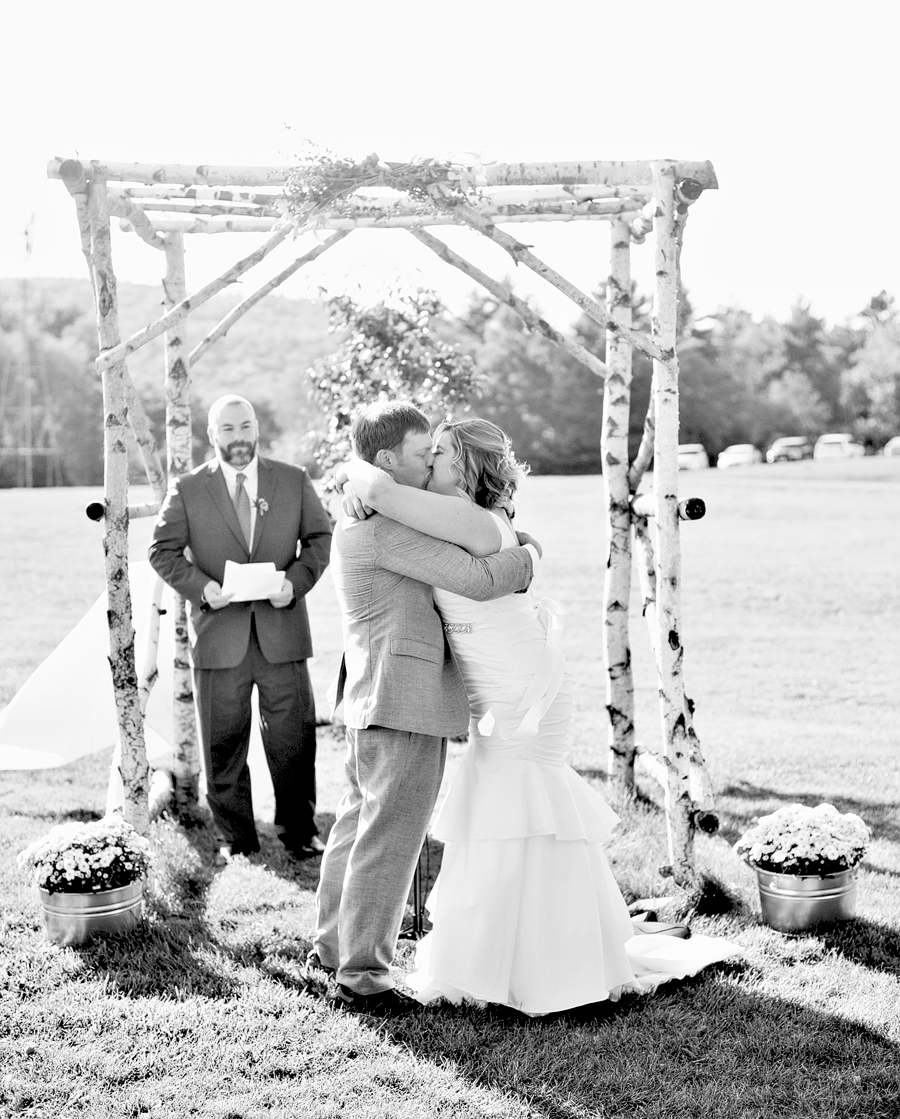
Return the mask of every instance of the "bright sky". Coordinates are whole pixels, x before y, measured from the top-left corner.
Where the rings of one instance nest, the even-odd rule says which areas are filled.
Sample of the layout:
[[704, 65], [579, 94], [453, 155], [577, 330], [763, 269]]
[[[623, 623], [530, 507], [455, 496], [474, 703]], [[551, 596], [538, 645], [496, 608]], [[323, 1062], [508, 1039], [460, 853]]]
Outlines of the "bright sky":
[[[679, 158], [711, 160], [720, 183], [692, 207], [682, 260], [683, 278], [698, 313], [734, 303], [756, 314], [785, 315], [800, 296], [830, 322], [845, 322], [882, 288], [900, 297], [900, 227], [893, 208], [900, 176], [896, 123], [898, 7], [895, 0], [693, 0], [689, 2], [574, 0], [557, 5], [491, 0], [367, 0], [270, 0], [259, 5], [181, 2], [134, 5], [95, 0], [88, 5], [46, 0], [13, 5], [3, 18], [0, 276], [87, 276], [71, 201], [61, 183], [45, 179], [46, 160], [56, 155], [138, 162], [290, 164], [304, 136], [348, 156], [376, 151], [385, 160], [469, 152], [486, 161]], [[474, 285], [400, 231], [357, 231], [284, 288], [291, 295], [355, 289], [368, 299], [385, 284], [417, 282], [437, 288], [452, 307], [459, 307]], [[513, 226], [509, 229], [585, 290], [592, 290], [608, 269], [608, 225], [598, 222]], [[197, 288], [254, 247], [262, 238], [226, 235], [188, 238], [188, 288]], [[113, 247], [119, 280], [157, 284], [163, 272], [162, 256], [132, 235], [117, 234]], [[511, 273], [510, 259], [466, 230], [437, 231], [498, 279]], [[573, 317], [568, 304], [520, 266], [515, 287], [562, 323]], [[634, 273], [646, 291], [652, 282], [652, 237], [633, 253]], [[290, 243], [274, 255], [269, 271], [247, 275], [250, 291], [294, 256]], [[26, 261], [24, 231], [33, 214], [32, 256]]]

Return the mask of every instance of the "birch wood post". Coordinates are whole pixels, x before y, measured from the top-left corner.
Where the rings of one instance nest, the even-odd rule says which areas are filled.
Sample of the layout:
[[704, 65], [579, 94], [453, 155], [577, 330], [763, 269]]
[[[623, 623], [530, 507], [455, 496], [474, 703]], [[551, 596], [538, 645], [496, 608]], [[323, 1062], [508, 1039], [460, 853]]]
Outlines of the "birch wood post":
[[[145, 716], [150, 694], [158, 678], [157, 657], [160, 631], [161, 603], [164, 587], [163, 580], [156, 575], [154, 579], [152, 599], [148, 615], [144, 665], [138, 681], [138, 695], [141, 714]], [[114, 748], [107, 794], [105, 813], [109, 815], [124, 810], [124, 787], [121, 775], [121, 743], [117, 742]], [[150, 778], [148, 798], [148, 816], [151, 821], [163, 811], [167, 797], [163, 796], [166, 783], [158, 780], [159, 771], [155, 771]], [[171, 780], [168, 784], [168, 796], [171, 796]]]
[[[632, 566], [628, 444], [632, 366], [632, 347], [620, 331], [608, 331], [606, 338], [607, 377], [603, 399], [601, 447], [609, 536], [604, 592], [604, 653], [607, 673], [606, 694], [609, 729], [608, 777], [619, 791], [633, 790], [635, 750], [634, 698], [628, 623]], [[607, 289], [607, 311], [619, 326], [630, 330], [632, 319], [629, 226], [621, 220], [611, 222], [609, 283]]]
[[[173, 726], [173, 790], [176, 813], [192, 812], [198, 803], [200, 765], [189, 649], [187, 610], [184, 598], [176, 593], [174, 601]], [[165, 334], [165, 384], [168, 475], [172, 479], [190, 471], [192, 465], [192, 436], [190, 402], [190, 376], [184, 332], [185, 322], [181, 320], [172, 324]], [[170, 233], [165, 237], [166, 273], [163, 283], [165, 307], [169, 310], [184, 301], [186, 296], [184, 237], [179, 233]]]
[[446, 243], [421, 228], [408, 230], [412, 235], [442, 259], [463, 272], [516, 312], [526, 326], [541, 333], [588, 368], [604, 381], [608, 373], [607, 366], [583, 346], [559, 332], [539, 316], [521, 299], [513, 294], [507, 286], [494, 280], [450, 249]]
[[[107, 614], [110, 634], [110, 661], [117, 712], [121, 753], [120, 769], [124, 790], [124, 817], [143, 835], [149, 828], [148, 803], [148, 770], [137, 682], [128, 567], [128, 513], [127, 509], [128, 465], [126, 433], [127, 403], [122, 362], [118, 362], [102, 370], [104, 405], [104, 484], [105, 496], [104, 545], [108, 600]], [[88, 185], [88, 206], [91, 228], [91, 256], [97, 315], [98, 337], [101, 354], [119, 342], [115, 275], [112, 262], [110, 229], [104, 180], [91, 181]]]
[[678, 367], [676, 351], [678, 300], [676, 186], [674, 169], [667, 164], [652, 164], [654, 196], [659, 204], [655, 225], [655, 273], [656, 279], [652, 331], [661, 356], [653, 361], [656, 384], [654, 395], [655, 421], [654, 458], [655, 520], [658, 544], [656, 657], [667, 781], [665, 800], [671, 873], [677, 884], [692, 895], [700, 886], [693, 859], [694, 826], [691, 811], [688, 747], [682, 677], [683, 657], [680, 610], [681, 561], [679, 536], [677, 451], [679, 424], [678, 399]]
[[92, 284], [94, 283], [94, 274], [91, 241], [91, 222], [88, 210], [88, 189], [87, 180], [82, 164], [76, 160], [65, 160], [59, 166], [59, 177], [74, 201], [83, 254], [86, 260]]
[[[648, 520], [649, 512], [642, 513], [640, 507], [646, 501], [642, 498], [632, 502], [634, 535], [638, 574], [642, 600], [642, 612], [647, 624], [651, 650], [655, 659], [658, 634], [656, 590], [657, 574], [655, 555]], [[685, 726], [688, 745], [689, 784], [694, 823], [703, 831], [710, 834], [718, 830], [719, 821], [715, 811], [712, 785], [693, 724], [693, 706], [691, 700], [683, 693]], [[656, 780], [665, 792], [668, 779], [668, 769], [663, 760], [650, 751], [640, 749], [636, 760], [643, 765], [644, 771]], [[680, 519], [691, 519], [683, 508], [688, 502], [682, 502], [679, 511]], [[652, 494], [646, 497], [652, 501]]]

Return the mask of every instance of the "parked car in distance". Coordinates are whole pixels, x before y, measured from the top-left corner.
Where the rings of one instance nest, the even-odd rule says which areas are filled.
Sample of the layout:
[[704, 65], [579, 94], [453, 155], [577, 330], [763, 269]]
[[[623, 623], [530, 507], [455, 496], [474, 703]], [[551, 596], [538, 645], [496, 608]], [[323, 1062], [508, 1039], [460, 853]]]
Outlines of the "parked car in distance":
[[680, 444], [677, 450], [678, 466], [679, 470], [694, 470], [708, 468], [710, 463], [706, 449], [701, 443]]
[[885, 456], [892, 457], [900, 457], [900, 435], [891, 438], [885, 445], [882, 452]]
[[813, 459], [818, 460], [861, 457], [865, 454], [865, 449], [862, 444], [856, 442], [850, 433], [830, 433], [821, 435], [816, 441], [813, 452]]
[[771, 463], [786, 461], [797, 461], [813, 457], [813, 444], [807, 436], [789, 436], [776, 439], [769, 448], [766, 454], [766, 462]]
[[724, 468], [757, 464], [763, 461], [763, 454], [754, 444], [737, 444], [726, 447], [718, 456], [716, 464], [718, 468]]

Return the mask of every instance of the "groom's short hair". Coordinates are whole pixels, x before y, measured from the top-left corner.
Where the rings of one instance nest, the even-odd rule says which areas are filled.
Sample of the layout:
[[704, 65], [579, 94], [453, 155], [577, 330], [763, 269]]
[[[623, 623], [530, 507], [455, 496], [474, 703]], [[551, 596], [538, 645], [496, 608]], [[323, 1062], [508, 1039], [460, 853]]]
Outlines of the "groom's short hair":
[[409, 401], [380, 401], [362, 407], [354, 416], [351, 426], [351, 442], [356, 456], [373, 464], [379, 450], [393, 450], [401, 444], [409, 432], [428, 433], [431, 426], [428, 419], [420, 409]]

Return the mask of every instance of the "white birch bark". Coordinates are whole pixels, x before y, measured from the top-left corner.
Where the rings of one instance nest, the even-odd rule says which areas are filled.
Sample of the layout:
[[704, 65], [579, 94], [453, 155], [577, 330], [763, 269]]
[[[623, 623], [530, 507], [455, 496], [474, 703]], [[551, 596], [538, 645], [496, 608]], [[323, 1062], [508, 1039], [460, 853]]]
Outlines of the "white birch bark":
[[[633, 790], [635, 749], [634, 698], [628, 623], [632, 569], [628, 442], [632, 368], [632, 348], [620, 331], [607, 331], [606, 343], [608, 374], [604, 391], [601, 442], [604, 492], [607, 510], [609, 537], [604, 590], [604, 654], [606, 666], [606, 703], [609, 720], [608, 777], [619, 791]], [[630, 238], [627, 223], [619, 220], [611, 224], [610, 272], [607, 293], [607, 310], [620, 328], [630, 329], [632, 322], [630, 256]]]
[[[107, 366], [102, 372], [104, 403], [104, 483], [105, 497], [104, 544], [108, 599], [107, 613], [110, 633], [110, 661], [117, 712], [121, 758], [119, 767], [124, 789], [124, 816], [142, 835], [148, 831], [148, 770], [135, 665], [134, 633], [131, 617], [131, 600], [128, 576], [128, 515], [127, 511], [128, 465], [126, 432], [127, 408], [123, 369], [120, 363]], [[112, 262], [109, 217], [106, 203], [105, 184], [101, 180], [88, 185], [88, 208], [91, 224], [91, 254], [96, 304], [99, 346], [102, 351], [118, 345], [119, 337], [115, 275]]]
[[159, 250], [163, 250], [165, 246], [162, 237], [155, 231], [146, 215], [140, 207], [131, 200], [126, 198], [111, 198], [109, 200], [110, 213], [126, 223], [150, 246]]
[[199, 186], [185, 186], [169, 183], [158, 183], [142, 185], [124, 185], [109, 183], [108, 188], [109, 196], [142, 199], [222, 202], [229, 204], [238, 204], [268, 207], [285, 202], [283, 183], [279, 187], [261, 191], [248, 191], [237, 188], [222, 188]]
[[102, 370], [124, 359], [130, 354], [179, 323], [193, 310], [202, 305], [219, 292], [237, 280], [247, 271], [262, 260], [285, 239], [289, 232], [289, 226], [283, 225], [268, 239], [252, 253], [240, 260], [223, 274], [206, 285], [191, 296], [184, 299], [153, 323], [137, 332], [124, 342], [119, 342], [102, 352], [97, 360], [98, 369]]
[[[283, 185], [293, 170], [292, 166], [189, 165], [140, 163], [91, 160], [84, 162], [91, 178], [98, 177], [108, 181], [144, 184], [170, 183], [185, 187], [197, 186], [245, 188]], [[500, 163], [462, 167], [482, 179], [486, 185], [549, 185], [554, 184], [624, 186], [651, 186], [653, 181], [650, 161], [569, 161], [545, 163]], [[712, 164], [708, 161], [672, 161], [665, 164], [672, 172], [676, 181], [693, 179], [701, 189], [716, 189], [718, 185]], [[60, 178], [60, 166], [68, 161], [53, 159], [48, 162], [47, 173], [49, 178]]]
[[494, 280], [453, 251], [446, 244], [423, 229], [411, 229], [410, 233], [447, 263], [459, 269], [516, 312], [528, 327], [541, 333], [587, 367], [597, 376], [605, 380], [608, 370], [603, 362], [579, 343], [555, 330], [551, 325], [541, 318], [522, 300], [511, 292], [507, 286]]
[[[206, 218], [201, 216], [177, 217], [163, 217], [144, 215], [147, 225], [156, 233], [220, 234], [225, 233], [265, 233], [274, 230], [283, 219], [270, 217], [238, 217]], [[127, 232], [136, 231], [129, 220], [121, 219], [121, 228]]]
[[665, 803], [672, 874], [677, 884], [693, 893], [700, 883], [694, 865], [693, 848], [694, 832], [689, 774], [689, 752], [682, 678], [683, 660], [680, 601], [681, 563], [679, 534], [677, 453], [679, 422], [678, 401], [678, 367], [676, 351], [678, 298], [677, 267], [677, 222], [674, 172], [669, 165], [654, 164], [654, 191], [660, 210], [655, 222], [655, 262], [656, 284], [652, 332], [662, 354], [654, 363], [655, 389], [654, 491], [656, 500], [655, 523], [658, 545], [658, 564], [656, 584], [657, 635], [655, 643], [667, 781]]
[[150, 427], [143, 404], [123, 362], [121, 368], [127, 409], [128, 421], [140, 452], [148, 481], [152, 487], [157, 500], [157, 508], [166, 494], [166, 476], [163, 468], [155, 438]]
[[83, 255], [87, 264], [89, 275], [93, 286], [94, 278], [92, 252], [91, 221], [88, 209], [87, 180], [82, 166], [78, 161], [68, 160], [60, 163], [59, 176], [74, 201]]
[[127, 509], [129, 520], [134, 520], [156, 515], [161, 507], [162, 501], [152, 501], [147, 503], [129, 504]]
[[[654, 495], [646, 494], [632, 503], [637, 566], [642, 600], [642, 613], [646, 622], [651, 650], [655, 659], [658, 634], [656, 599], [657, 570], [653, 544], [648, 521], [653, 512], [641, 512]], [[688, 743], [689, 773], [693, 818], [702, 831], [711, 833], [717, 830], [719, 822], [715, 812], [712, 784], [693, 724], [693, 705], [690, 699], [684, 694], [684, 717]], [[657, 765], [647, 767], [648, 773], [659, 777], [661, 772], [668, 774], [668, 769], [663, 761], [657, 758]], [[646, 754], [655, 757], [654, 752], [639, 748], [638, 760]], [[666, 789], [667, 778], [658, 783]], [[697, 519], [683, 516], [682, 519]]]
[[334, 244], [348, 235], [349, 231], [337, 231], [324, 241], [315, 246], [233, 308], [199, 344], [188, 354], [188, 367], [191, 368], [207, 351], [215, 342], [226, 335], [231, 326], [262, 299], [279, 286], [302, 267], [318, 257]]
[[134, 198], [122, 195], [115, 211], [116, 216], [128, 217], [127, 213], [120, 213], [119, 206], [125, 207], [126, 202], [131, 209], [145, 215], [150, 214], [152, 219], [158, 213], [194, 215], [213, 217], [234, 217], [277, 218], [282, 215], [283, 209], [275, 205], [274, 200], [264, 206], [250, 203], [201, 201], [174, 197], [160, 198]]
[[[304, 218], [312, 228], [327, 230], [350, 230], [366, 228], [414, 228], [463, 224], [450, 213], [383, 215], [321, 212]], [[214, 234], [240, 232], [265, 232], [275, 228], [280, 218], [226, 219], [164, 216], [151, 215], [148, 219], [154, 231], [161, 233], [177, 232], [196, 234]], [[609, 221], [607, 214], [569, 210], [549, 211], [545, 209], [541, 213], [529, 211], [494, 215], [497, 220], [507, 224], [548, 222]]]
[[[706, 509], [704, 500], [695, 497], [678, 500], [678, 514], [679, 520], [692, 521], [701, 519], [705, 514]], [[656, 500], [653, 491], [643, 493], [634, 497], [631, 502], [632, 513], [637, 517], [642, 518], [654, 517], [656, 512]]]
[[[185, 599], [176, 593], [174, 601], [173, 731], [174, 744], [173, 790], [176, 812], [193, 812], [198, 802], [200, 765], [189, 651], [187, 612]], [[172, 325], [165, 333], [165, 383], [168, 474], [171, 479], [186, 473], [192, 468], [192, 446], [189, 363], [186, 359], [184, 320]], [[170, 310], [186, 299], [184, 240], [182, 234], [168, 234], [165, 243], [167, 270], [163, 285], [165, 307]]]

